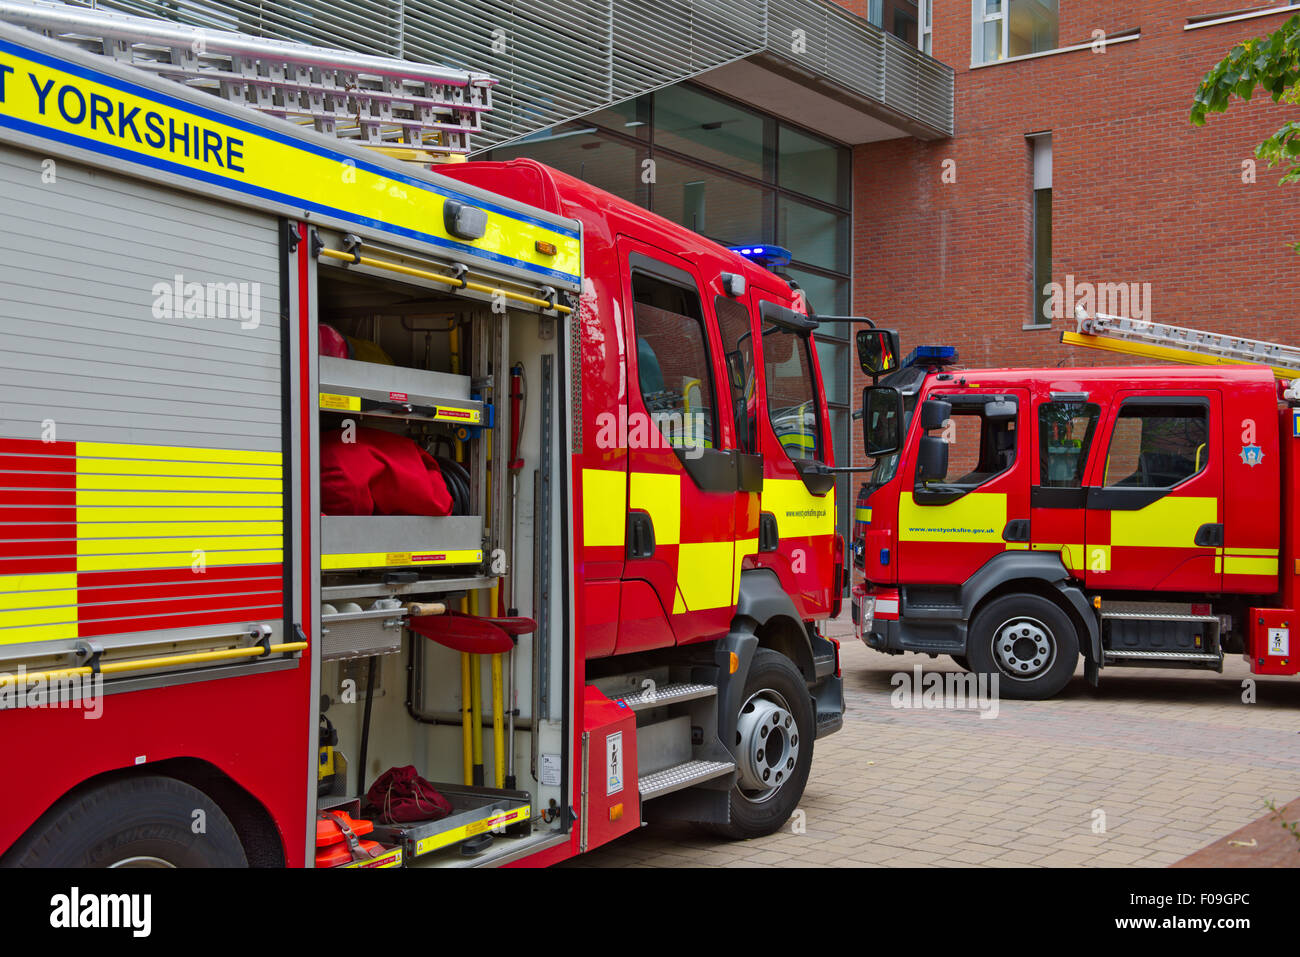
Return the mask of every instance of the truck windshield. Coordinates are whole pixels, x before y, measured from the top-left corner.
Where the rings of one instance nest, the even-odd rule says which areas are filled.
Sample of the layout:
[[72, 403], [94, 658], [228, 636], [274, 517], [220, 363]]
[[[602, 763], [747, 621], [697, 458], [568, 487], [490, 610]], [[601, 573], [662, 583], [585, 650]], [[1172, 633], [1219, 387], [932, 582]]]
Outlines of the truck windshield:
[[[917, 405], [917, 399], [926, 374], [924, 369], [913, 366], [901, 369], [884, 377], [878, 384], [892, 387], [899, 390], [903, 400], [903, 418], [900, 428], [900, 435], [905, 441], [912, 415]], [[901, 455], [901, 451], [877, 458], [865, 481], [865, 487], [870, 490], [883, 485], [893, 479], [896, 473]]]

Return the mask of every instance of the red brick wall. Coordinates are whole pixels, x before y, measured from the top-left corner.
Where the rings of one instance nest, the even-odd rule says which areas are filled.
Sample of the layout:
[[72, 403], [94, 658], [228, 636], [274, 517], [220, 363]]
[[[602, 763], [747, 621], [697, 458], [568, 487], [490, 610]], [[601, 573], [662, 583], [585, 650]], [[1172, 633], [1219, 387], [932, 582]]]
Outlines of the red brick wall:
[[[1258, 164], [1255, 184], [1242, 184], [1242, 165], [1259, 141], [1300, 112], [1300, 106], [1274, 106], [1263, 93], [1196, 129], [1187, 122], [1192, 97], [1202, 75], [1240, 40], [1270, 32], [1286, 21], [1282, 15], [1184, 32], [1187, 16], [1278, 5], [1268, 0], [1061, 0], [1061, 45], [1091, 41], [1093, 28], [1115, 33], [1140, 27], [1141, 39], [1109, 46], [1104, 54], [1082, 50], [970, 69], [970, 0], [935, 0], [933, 54], [956, 69], [956, 136], [930, 144], [909, 138], [859, 146], [854, 153], [854, 291], [856, 312], [902, 331], [904, 353], [919, 343], [954, 343], [965, 366], [1118, 364], [1121, 357], [1059, 345], [1060, 320], [1051, 330], [1023, 330], [1031, 311], [1031, 153], [1026, 133], [1053, 132], [1053, 281], [1151, 283], [1151, 319], [1300, 344], [1300, 257], [1282, 244], [1300, 240], [1300, 184], [1278, 187], [1279, 170]], [[942, 183], [943, 161], [955, 161], [956, 183]]]

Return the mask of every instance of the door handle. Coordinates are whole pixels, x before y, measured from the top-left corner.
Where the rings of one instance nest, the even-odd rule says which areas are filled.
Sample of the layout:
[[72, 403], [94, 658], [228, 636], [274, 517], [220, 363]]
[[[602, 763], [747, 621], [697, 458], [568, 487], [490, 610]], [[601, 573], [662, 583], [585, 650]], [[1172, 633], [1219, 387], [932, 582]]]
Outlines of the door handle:
[[1008, 522], [1002, 534], [1003, 540], [1007, 542], [1030, 542], [1030, 520], [1026, 519], [1016, 519]]
[[763, 511], [760, 515], [758, 548], [759, 552], [773, 552], [778, 550], [780, 541], [777, 523], [774, 513]]
[[1194, 544], [1203, 547], [1224, 547], [1224, 528], [1223, 524], [1207, 523], [1199, 526], [1194, 539]]
[[627, 559], [641, 559], [653, 557], [656, 547], [653, 523], [650, 515], [643, 511], [632, 511], [628, 513], [627, 532]]

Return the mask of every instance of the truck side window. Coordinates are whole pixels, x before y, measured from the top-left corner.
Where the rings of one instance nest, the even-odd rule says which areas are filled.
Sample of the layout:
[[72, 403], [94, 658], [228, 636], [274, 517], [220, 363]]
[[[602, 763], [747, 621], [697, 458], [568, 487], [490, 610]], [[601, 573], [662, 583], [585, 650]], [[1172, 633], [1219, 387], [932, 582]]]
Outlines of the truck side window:
[[1162, 404], [1126, 402], [1119, 411], [1109, 445], [1103, 481], [1104, 486], [1122, 488], [1169, 488], [1200, 472], [1206, 467], [1209, 456], [1208, 409], [1206, 405], [1174, 403]]
[[[1010, 469], [1015, 463], [1017, 440], [1017, 419], [1013, 416], [987, 416], [987, 397], [932, 396], [952, 403], [951, 416], [940, 432], [948, 447], [948, 467], [943, 479], [929, 479], [925, 484], [969, 491]], [[1008, 400], [1003, 399], [999, 404], [1004, 406]]]
[[751, 453], [755, 451], [756, 437], [756, 397], [751, 319], [749, 311], [742, 303], [724, 296], [716, 296], [715, 310], [723, 343], [725, 363], [728, 375], [738, 451]]
[[821, 460], [821, 435], [816, 392], [814, 387], [810, 337], [798, 335], [778, 326], [766, 324], [763, 333], [763, 352], [766, 375], [768, 413], [776, 436], [791, 459]]
[[1044, 487], [1067, 488], [1081, 488], [1090, 450], [1101, 409], [1096, 403], [1068, 402], [1044, 402], [1039, 408], [1039, 427], [1040, 485]]
[[671, 446], [681, 448], [714, 447], [714, 393], [700, 299], [697, 291], [642, 273], [633, 271], [634, 316], [640, 390], [650, 416]]

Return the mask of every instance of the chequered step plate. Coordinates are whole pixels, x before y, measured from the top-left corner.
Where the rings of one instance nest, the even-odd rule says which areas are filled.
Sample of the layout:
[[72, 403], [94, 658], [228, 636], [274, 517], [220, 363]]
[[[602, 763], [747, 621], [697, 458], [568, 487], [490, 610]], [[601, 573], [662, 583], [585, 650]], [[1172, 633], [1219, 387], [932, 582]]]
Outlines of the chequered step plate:
[[695, 683], [673, 683], [644, 689], [639, 692], [625, 696], [621, 699], [634, 711], [647, 709], [715, 695], [718, 689], [714, 685]]
[[639, 778], [638, 787], [642, 799], [646, 800], [679, 790], [729, 773], [735, 769], [735, 763], [693, 760]]
[[1222, 660], [1222, 655], [1205, 653], [1144, 651], [1132, 650], [1111, 650], [1107, 649], [1104, 653], [1107, 658], [1121, 658], [1167, 660], [1189, 660], [1196, 661], [1217, 662]]

